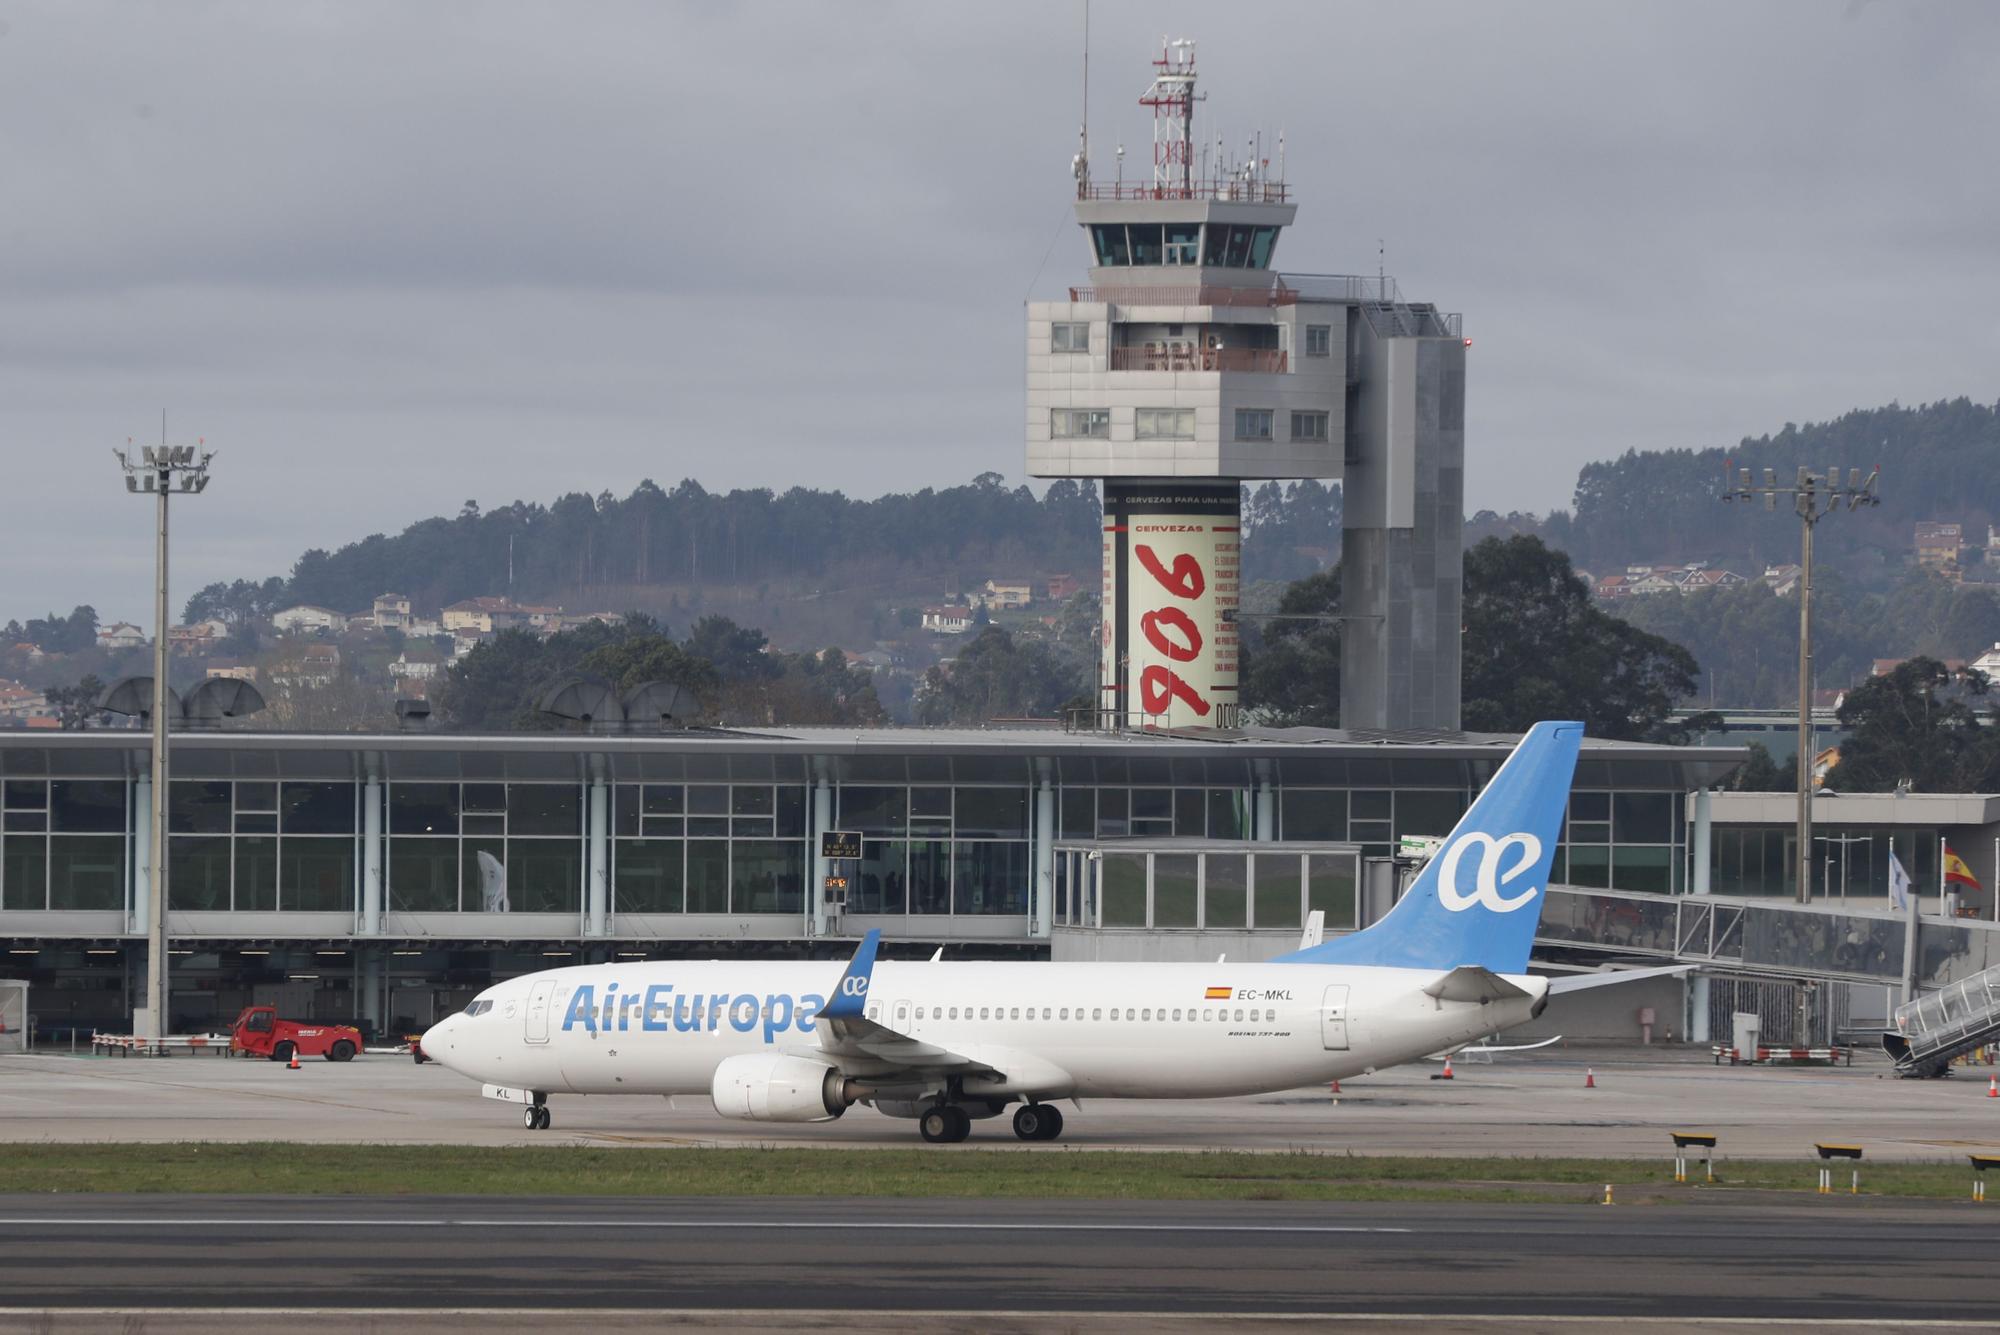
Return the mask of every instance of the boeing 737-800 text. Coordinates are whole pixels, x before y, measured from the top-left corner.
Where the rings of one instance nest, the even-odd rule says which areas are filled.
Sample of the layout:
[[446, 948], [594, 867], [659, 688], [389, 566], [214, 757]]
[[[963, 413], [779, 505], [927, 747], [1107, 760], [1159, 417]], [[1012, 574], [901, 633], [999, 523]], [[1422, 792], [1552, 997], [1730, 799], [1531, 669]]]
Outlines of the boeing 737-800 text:
[[1541, 1014], [1551, 993], [1643, 975], [1594, 975], [1554, 981], [1525, 972], [1584, 727], [1578, 723], [1540, 723], [1522, 740], [1395, 907], [1375, 926], [1259, 964], [876, 962], [878, 933], [868, 932], [850, 962], [650, 962], [563, 967], [499, 983], [423, 1035], [425, 1055], [484, 1084], [488, 1096], [522, 1104], [529, 1129], [547, 1129], [549, 1094], [708, 1094], [721, 1115], [773, 1123], [833, 1120], [857, 1103], [917, 1121], [926, 1141], [963, 1141], [972, 1121], [1015, 1108], [1012, 1127], [1023, 1140], [1055, 1139], [1064, 1124], [1055, 1100], [1095, 1098], [1198, 1098], [1275, 1091], [1349, 1077], [1476, 1041]]

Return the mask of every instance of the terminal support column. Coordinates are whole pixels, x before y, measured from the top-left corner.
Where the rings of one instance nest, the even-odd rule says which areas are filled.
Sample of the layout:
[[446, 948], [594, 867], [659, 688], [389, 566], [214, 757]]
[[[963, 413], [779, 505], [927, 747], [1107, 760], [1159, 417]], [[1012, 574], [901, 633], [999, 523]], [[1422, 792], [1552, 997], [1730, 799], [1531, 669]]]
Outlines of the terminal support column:
[[363, 784], [362, 908], [358, 936], [373, 937], [381, 934], [384, 901], [383, 888], [383, 852], [382, 787], [378, 775], [371, 770]]
[[1040, 780], [1037, 788], [1034, 831], [1034, 876], [1033, 935], [1047, 939], [1052, 934], [1054, 879], [1053, 867], [1056, 806], [1054, 788], [1045, 775]]
[[147, 931], [150, 898], [153, 881], [150, 864], [151, 832], [153, 817], [152, 785], [149, 777], [141, 776], [135, 781], [134, 798], [134, 837], [131, 855], [132, 875], [131, 921], [129, 930], [136, 933]]
[[822, 832], [832, 828], [832, 795], [827, 779], [823, 775], [814, 782], [810, 834], [814, 873], [808, 891], [810, 934], [816, 938], [826, 936], [829, 930], [826, 895], [826, 879], [830, 875], [831, 861], [819, 855]]
[[608, 830], [609, 786], [599, 770], [591, 779], [588, 790], [588, 826], [586, 936], [600, 938], [607, 936], [608, 924], [610, 853]]
[[[1712, 842], [1711, 793], [1705, 786], [1694, 794], [1694, 816], [1691, 854], [1692, 872], [1690, 882], [1691, 894], [1705, 896], [1712, 891]], [[1711, 1043], [1711, 979], [1698, 972], [1690, 978], [1687, 992], [1688, 1012], [1686, 1032], [1691, 1043]]]
[[1259, 841], [1268, 842], [1276, 839], [1276, 820], [1274, 788], [1269, 779], [1262, 779], [1258, 785], [1255, 806], [1255, 838]]

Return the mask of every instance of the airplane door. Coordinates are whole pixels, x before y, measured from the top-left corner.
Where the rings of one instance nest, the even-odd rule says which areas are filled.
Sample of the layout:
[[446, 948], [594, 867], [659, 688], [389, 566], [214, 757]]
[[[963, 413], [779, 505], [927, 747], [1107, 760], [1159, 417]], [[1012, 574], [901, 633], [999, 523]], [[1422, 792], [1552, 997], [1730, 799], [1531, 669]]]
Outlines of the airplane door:
[[1347, 1016], [1349, 985], [1334, 985], [1326, 987], [1322, 1010], [1323, 1048], [1330, 1051], [1348, 1049]]
[[890, 1028], [900, 1033], [906, 1034], [910, 1033], [911, 1003], [906, 1000], [899, 1000], [892, 1003]]
[[547, 1043], [548, 1036], [549, 1001], [555, 983], [551, 978], [535, 982], [527, 1002], [525, 1017], [525, 1038], [528, 1043]]

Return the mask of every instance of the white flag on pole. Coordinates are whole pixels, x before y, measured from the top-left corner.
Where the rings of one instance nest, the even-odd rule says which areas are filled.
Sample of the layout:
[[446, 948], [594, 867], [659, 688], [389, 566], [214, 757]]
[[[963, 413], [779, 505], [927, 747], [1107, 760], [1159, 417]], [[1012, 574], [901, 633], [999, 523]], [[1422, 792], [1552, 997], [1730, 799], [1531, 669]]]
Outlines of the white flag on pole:
[[1910, 879], [1895, 852], [1892, 848], [1889, 853], [1889, 892], [1893, 907], [1898, 910], [1906, 909], [1909, 901]]

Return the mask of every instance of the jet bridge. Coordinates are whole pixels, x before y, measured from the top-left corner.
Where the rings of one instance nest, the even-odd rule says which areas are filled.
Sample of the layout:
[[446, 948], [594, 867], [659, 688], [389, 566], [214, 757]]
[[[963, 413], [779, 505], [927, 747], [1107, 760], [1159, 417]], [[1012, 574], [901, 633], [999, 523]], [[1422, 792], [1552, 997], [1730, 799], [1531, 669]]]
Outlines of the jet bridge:
[[1918, 915], [1916, 950], [1905, 955], [1911, 919], [1899, 912], [1717, 896], [1665, 896], [1551, 885], [1536, 936], [1537, 953], [1683, 961], [1768, 978], [1909, 987], [1916, 999], [1897, 1009], [1883, 1043], [1904, 1074], [1935, 1074], [1962, 1052], [2000, 1040], [2000, 923]]

